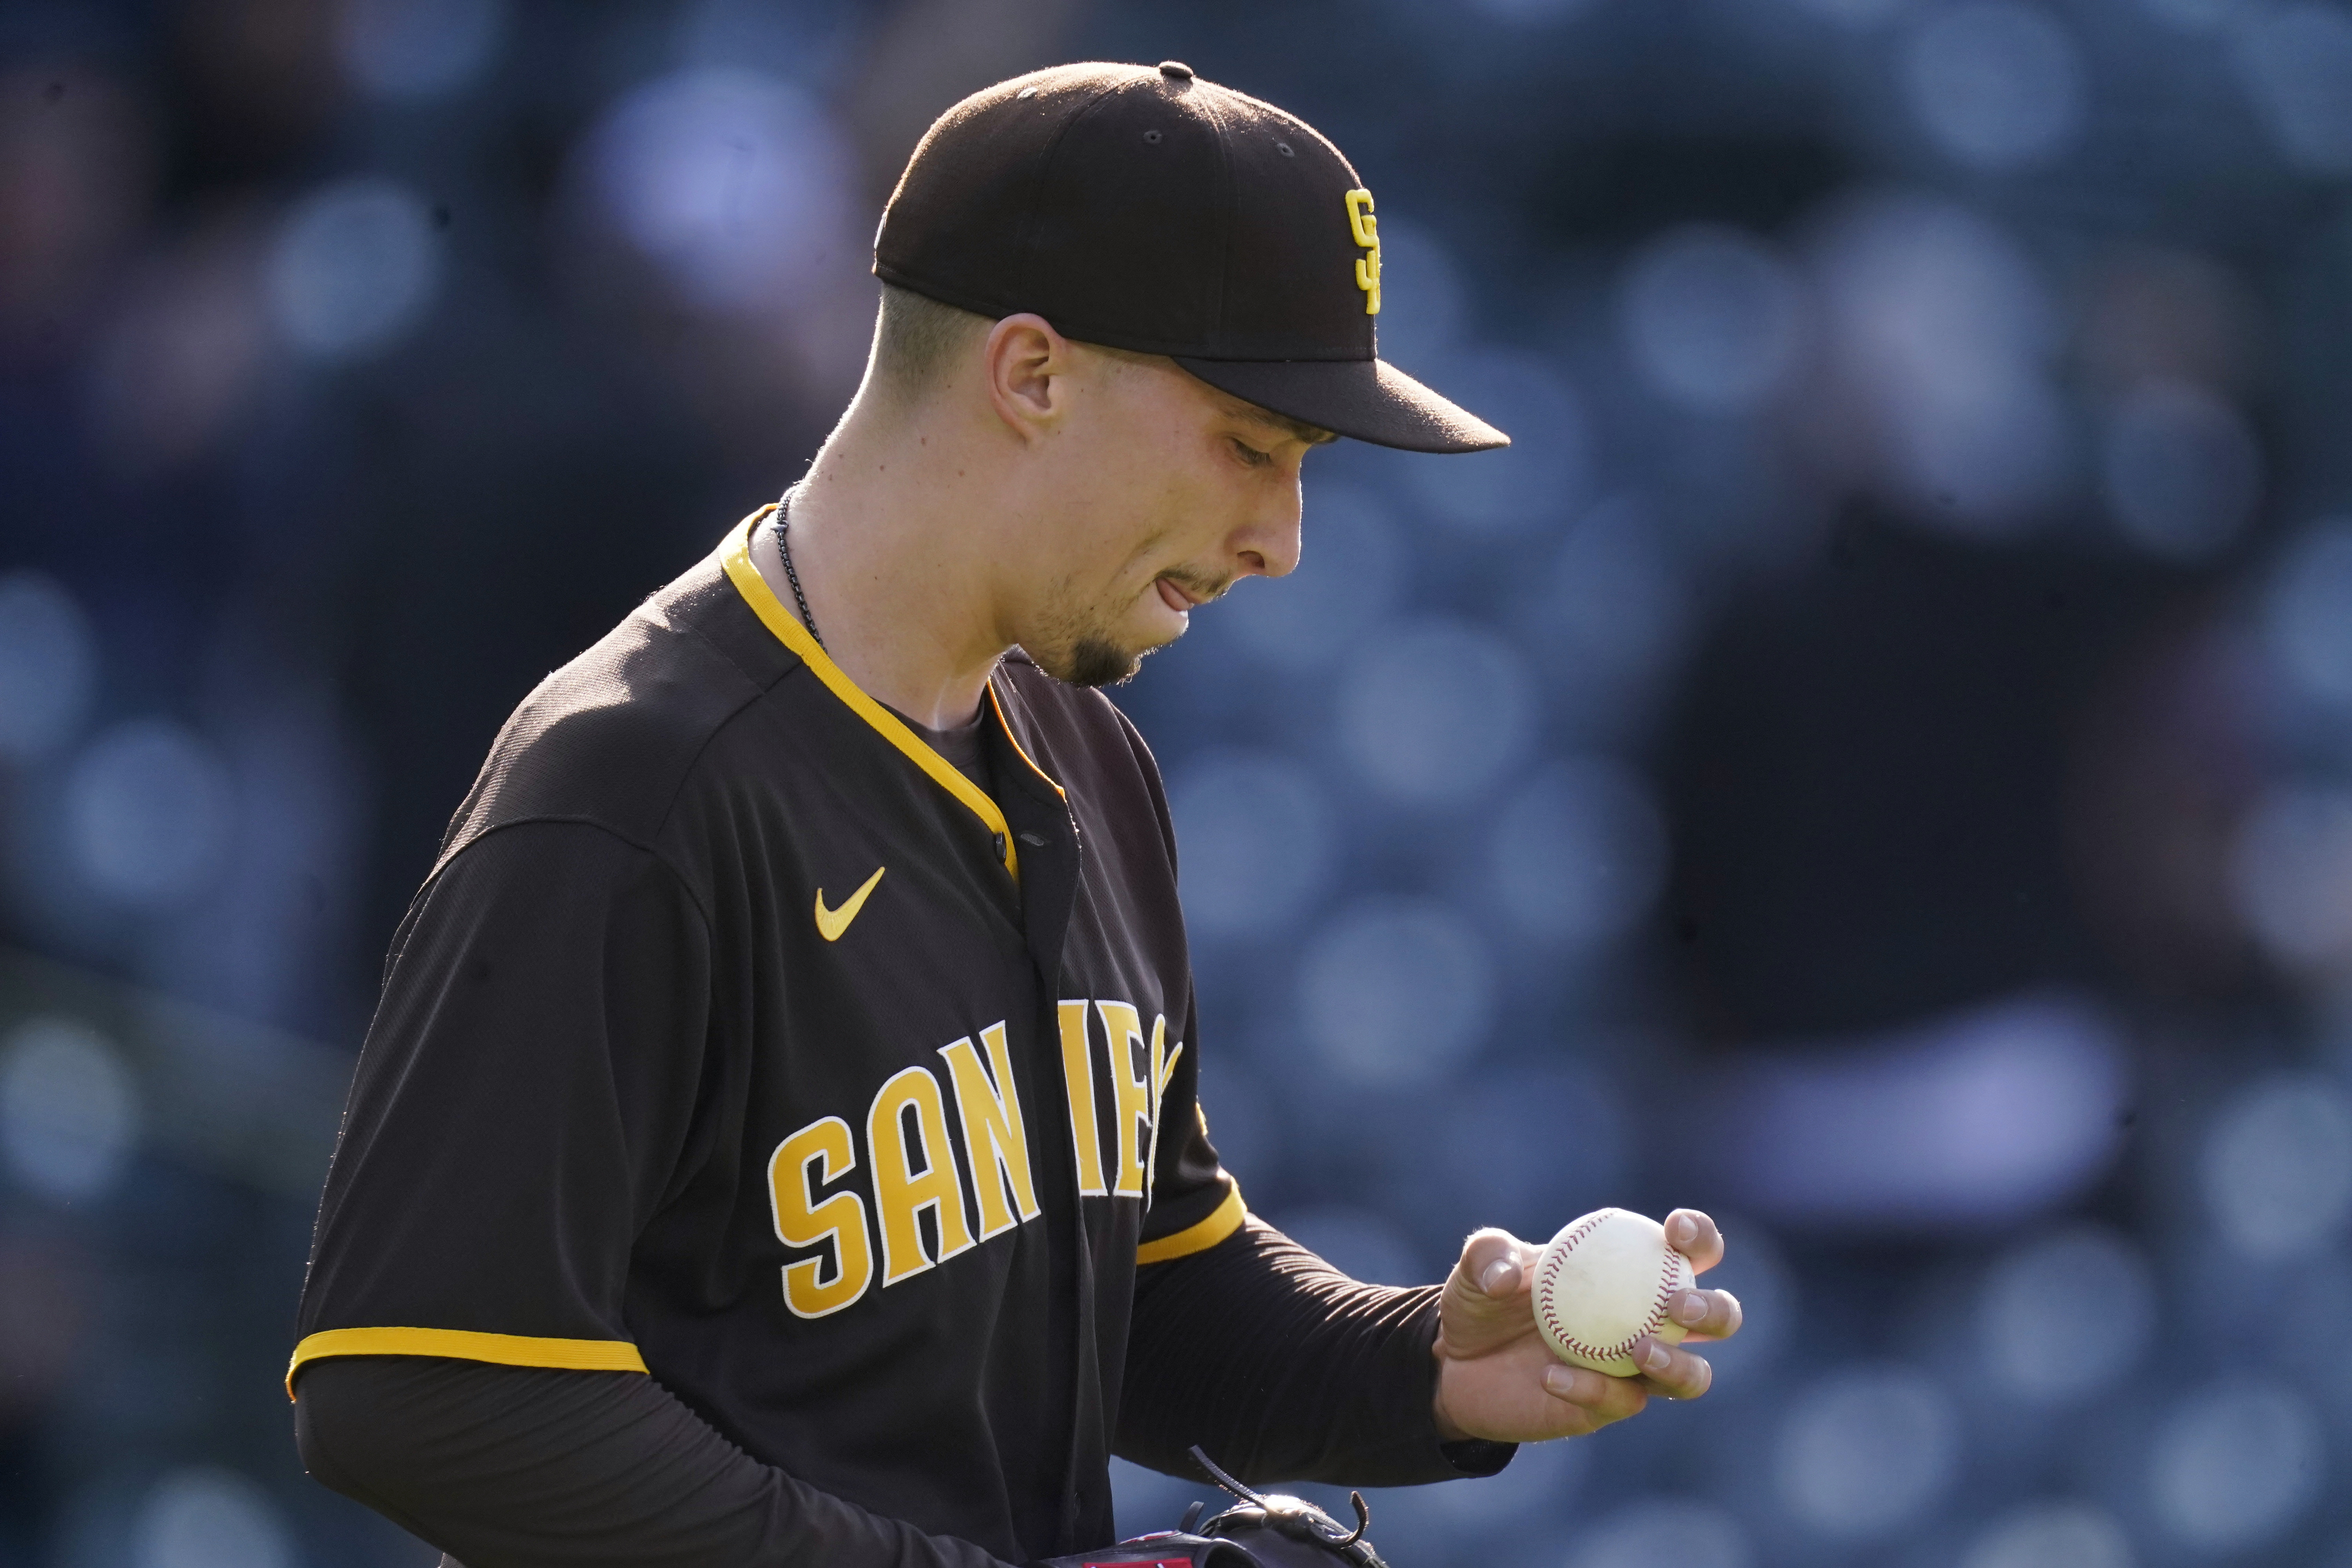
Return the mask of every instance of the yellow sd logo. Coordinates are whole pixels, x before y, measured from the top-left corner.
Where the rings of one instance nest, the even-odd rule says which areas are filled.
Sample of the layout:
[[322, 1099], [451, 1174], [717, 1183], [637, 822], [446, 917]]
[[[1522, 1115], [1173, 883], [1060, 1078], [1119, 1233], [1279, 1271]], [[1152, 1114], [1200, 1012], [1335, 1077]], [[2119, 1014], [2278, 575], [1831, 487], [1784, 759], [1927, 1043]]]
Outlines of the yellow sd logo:
[[1355, 283], [1366, 295], [1366, 314], [1378, 315], [1381, 307], [1381, 258], [1372, 196], [1369, 190], [1360, 188], [1348, 191], [1345, 200], [1352, 237], [1358, 246], [1367, 247], [1369, 254], [1355, 262]]

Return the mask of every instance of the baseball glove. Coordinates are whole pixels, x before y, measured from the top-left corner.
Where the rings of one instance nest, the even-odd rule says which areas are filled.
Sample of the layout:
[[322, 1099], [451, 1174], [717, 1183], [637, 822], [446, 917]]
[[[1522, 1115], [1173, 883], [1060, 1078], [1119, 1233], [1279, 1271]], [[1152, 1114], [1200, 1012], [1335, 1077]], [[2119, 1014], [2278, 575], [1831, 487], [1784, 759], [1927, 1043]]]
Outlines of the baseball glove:
[[1359, 1522], [1349, 1531], [1321, 1508], [1297, 1497], [1260, 1494], [1227, 1474], [1195, 1446], [1191, 1456], [1208, 1476], [1235, 1498], [1236, 1502], [1202, 1522], [1205, 1503], [1194, 1502], [1178, 1531], [1150, 1533], [1104, 1550], [1051, 1560], [1038, 1568], [1389, 1568], [1367, 1537], [1369, 1510], [1359, 1492], [1349, 1495]]

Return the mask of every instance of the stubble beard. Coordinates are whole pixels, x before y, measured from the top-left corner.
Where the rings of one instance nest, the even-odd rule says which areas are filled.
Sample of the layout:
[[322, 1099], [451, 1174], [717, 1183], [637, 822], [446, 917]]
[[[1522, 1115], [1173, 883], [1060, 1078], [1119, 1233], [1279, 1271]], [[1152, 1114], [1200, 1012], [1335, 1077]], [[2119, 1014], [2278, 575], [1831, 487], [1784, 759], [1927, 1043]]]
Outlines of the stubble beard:
[[[1032, 658], [1050, 676], [1071, 685], [1094, 689], [1124, 684], [1139, 672], [1143, 659], [1165, 644], [1136, 648], [1120, 642], [1114, 630], [1116, 614], [1108, 606], [1066, 605], [1049, 618], [1049, 634], [1034, 645], [1024, 645]], [[1184, 573], [1167, 574], [1202, 602], [1221, 596], [1232, 580], [1212, 583], [1198, 580]]]
[[1049, 636], [1025, 647], [1032, 658], [1051, 676], [1068, 684], [1090, 689], [1121, 685], [1139, 672], [1142, 659], [1154, 648], [1134, 649], [1120, 643], [1104, 623], [1107, 617], [1074, 615], [1059, 621]]
[[1057, 673], [1060, 679], [1082, 688], [1099, 688], [1123, 684], [1139, 673], [1142, 660], [1153, 648], [1133, 653], [1102, 637], [1083, 637], [1071, 647], [1068, 672]]

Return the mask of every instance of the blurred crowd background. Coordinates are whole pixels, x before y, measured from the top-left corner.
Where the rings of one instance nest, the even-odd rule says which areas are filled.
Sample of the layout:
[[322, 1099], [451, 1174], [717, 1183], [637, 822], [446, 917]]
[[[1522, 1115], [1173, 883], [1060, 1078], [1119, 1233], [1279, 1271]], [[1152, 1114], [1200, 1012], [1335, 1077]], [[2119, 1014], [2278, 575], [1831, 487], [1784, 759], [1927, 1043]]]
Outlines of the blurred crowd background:
[[[962, 92], [1044, 62], [1171, 58], [1305, 115], [1345, 148], [1381, 203], [1387, 355], [1513, 432], [1507, 454], [1431, 459], [1344, 445], [1309, 461], [1304, 564], [1289, 583], [1245, 584], [1120, 692], [1170, 776], [1200, 973], [1207, 1111], [1255, 1208], [1367, 1279], [1432, 1281], [1478, 1223], [1539, 1238], [1591, 1206], [1711, 1208], [1749, 1319], [1706, 1400], [1521, 1456], [1496, 1479], [1375, 1496], [1375, 1535], [1399, 1568], [1507, 1563], [1588, 1568], [2352, 1566], [2352, 12], [2331, 0], [14, 0], [0, 16], [0, 1556], [4, 1568], [414, 1568], [431, 1553], [300, 1476], [280, 1379], [317, 1188], [387, 938], [499, 721], [530, 688], [796, 477], [856, 380], [871, 315], [871, 225], [921, 126]], [[1120, 1468], [1126, 1524], [1164, 1526], [1202, 1487]]]

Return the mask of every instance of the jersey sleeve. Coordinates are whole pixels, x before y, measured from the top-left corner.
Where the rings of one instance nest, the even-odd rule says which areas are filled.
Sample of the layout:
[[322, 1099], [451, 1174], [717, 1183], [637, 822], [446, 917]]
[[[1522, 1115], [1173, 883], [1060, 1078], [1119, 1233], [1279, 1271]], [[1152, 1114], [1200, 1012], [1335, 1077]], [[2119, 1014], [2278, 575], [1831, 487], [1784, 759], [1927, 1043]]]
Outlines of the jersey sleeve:
[[530, 822], [493, 830], [457, 852], [421, 890], [396, 940], [382, 1000], [362, 1053], [320, 1212], [289, 1387], [307, 1362], [341, 1354], [420, 1354], [574, 1370], [646, 1371], [623, 1320], [624, 1286], [634, 1241], [677, 1180], [707, 1049], [709, 946], [707, 921], [682, 880], [654, 853], [583, 822]]
[[1237, 1181], [1224, 1170], [1209, 1137], [1206, 1120], [1197, 1100], [1197, 1010], [1189, 993], [1181, 1016], [1185, 1026], [1174, 1040], [1179, 1048], [1166, 1059], [1153, 1136], [1150, 1205], [1143, 1218], [1137, 1258], [1139, 1266], [1169, 1261], [1211, 1248], [1241, 1228], [1246, 1214]]

